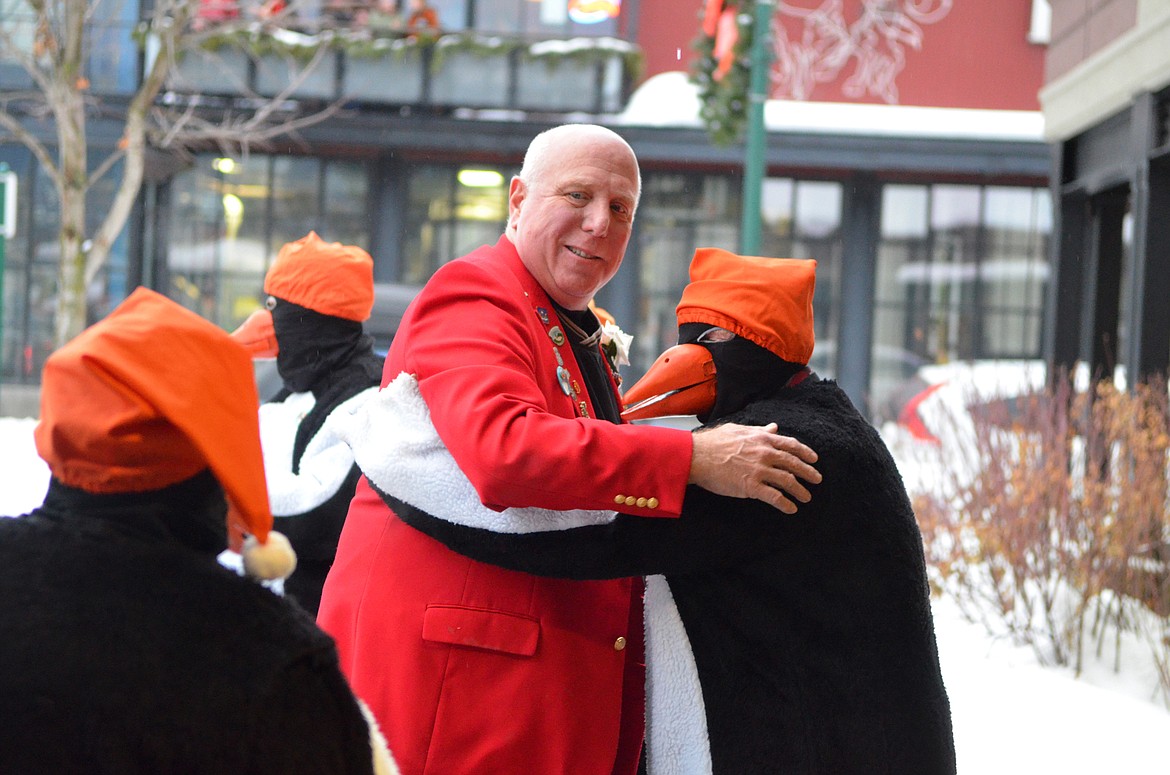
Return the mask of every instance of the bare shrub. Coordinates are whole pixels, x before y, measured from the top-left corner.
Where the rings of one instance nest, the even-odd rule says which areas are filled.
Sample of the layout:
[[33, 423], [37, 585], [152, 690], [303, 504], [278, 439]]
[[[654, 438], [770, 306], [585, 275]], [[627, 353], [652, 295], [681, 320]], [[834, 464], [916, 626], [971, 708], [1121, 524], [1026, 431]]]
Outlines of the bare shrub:
[[1163, 699], [1170, 706], [1170, 525], [1167, 469], [1170, 434], [1167, 383], [1155, 379], [1126, 390], [1101, 380], [1080, 392], [1066, 379], [1057, 379], [1046, 389], [1009, 400], [976, 403], [954, 418], [939, 453], [943, 473], [932, 491], [918, 494], [916, 504], [935, 586], [953, 596], [966, 618], [1031, 646], [1042, 662], [1073, 667], [1079, 674], [1089, 649], [1098, 658], [1120, 659], [1122, 637], [1136, 636], [1151, 649]]

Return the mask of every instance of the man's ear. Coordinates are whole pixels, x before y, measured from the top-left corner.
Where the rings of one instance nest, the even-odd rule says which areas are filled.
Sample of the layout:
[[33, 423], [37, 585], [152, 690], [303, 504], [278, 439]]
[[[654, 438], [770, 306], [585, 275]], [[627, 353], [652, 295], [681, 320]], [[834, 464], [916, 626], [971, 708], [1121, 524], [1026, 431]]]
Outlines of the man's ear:
[[527, 184], [518, 176], [513, 176], [510, 182], [508, 198], [509, 216], [508, 221], [509, 225], [514, 225], [518, 218], [522, 203], [526, 197], [527, 193]]

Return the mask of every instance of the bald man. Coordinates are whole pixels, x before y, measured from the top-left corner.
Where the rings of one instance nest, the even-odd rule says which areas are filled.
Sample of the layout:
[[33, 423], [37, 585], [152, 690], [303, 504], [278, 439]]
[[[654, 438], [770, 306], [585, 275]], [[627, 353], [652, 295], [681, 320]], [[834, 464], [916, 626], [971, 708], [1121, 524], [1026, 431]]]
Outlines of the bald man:
[[[533, 139], [520, 172], [509, 184], [509, 222], [500, 241], [445, 264], [426, 285], [404, 316], [382, 372], [384, 385], [405, 371], [415, 376], [436, 428], [477, 494], [478, 503], [494, 509], [533, 506], [556, 510], [612, 508], [619, 500], [630, 513], [649, 520], [678, 518], [688, 482], [730, 495], [755, 498], [789, 513], [810, 496], [801, 481], [818, 481], [813, 450], [766, 427], [726, 426], [703, 433], [622, 424], [615, 375], [599, 344], [600, 325], [587, 305], [620, 268], [632, 229], [641, 187], [638, 163], [630, 146], [613, 131], [594, 125], [563, 125]], [[631, 775], [638, 769], [644, 728], [642, 586], [640, 578], [584, 581], [543, 578], [469, 560], [405, 525], [363, 480], [353, 499], [317, 619], [336, 639], [349, 680], [372, 707], [404, 772], [448, 775], [529, 772], [545, 775]]]

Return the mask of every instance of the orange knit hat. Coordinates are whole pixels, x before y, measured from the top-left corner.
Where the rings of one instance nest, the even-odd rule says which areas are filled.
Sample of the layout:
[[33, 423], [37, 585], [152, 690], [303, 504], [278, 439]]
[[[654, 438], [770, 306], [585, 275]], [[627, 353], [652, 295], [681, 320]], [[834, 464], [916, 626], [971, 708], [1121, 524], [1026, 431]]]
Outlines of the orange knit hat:
[[325, 242], [311, 230], [304, 238], [283, 245], [266, 275], [263, 288], [265, 293], [323, 314], [360, 322], [369, 318], [374, 301], [373, 260], [367, 252], [359, 247]]
[[741, 256], [717, 248], [701, 248], [696, 250], [690, 266], [690, 282], [685, 288], [676, 310], [678, 324], [697, 322], [720, 326], [765, 348], [784, 360], [794, 363], [807, 364], [814, 347], [813, 297], [815, 284], [816, 260]]
[[273, 531], [259, 436], [258, 399], [251, 361], [245, 350], [218, 327], [154, 291], [140, 287], [103, 320], [92, 326], [47, 358], [42, 377], [41, 418], [34, 432], [37, 449], [56, 479], [69, 486], [98, 494], [145, 492], [170, 486], [209, 468], [223, 488], [228, 502], [227, 534], [232, 548], [240, 552], [245, 533], [251, 538], [244, 550], [246, 570], [262, 578], [278, 578], [289, 574], [296, 563], [285, 538]]

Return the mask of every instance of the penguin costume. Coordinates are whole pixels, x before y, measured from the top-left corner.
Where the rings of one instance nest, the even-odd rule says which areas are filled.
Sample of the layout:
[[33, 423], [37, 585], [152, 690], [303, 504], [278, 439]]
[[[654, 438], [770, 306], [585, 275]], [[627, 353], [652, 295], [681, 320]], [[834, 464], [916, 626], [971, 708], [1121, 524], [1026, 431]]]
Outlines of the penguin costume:
[[[115, 773], [125, 775], [251, 773], [371, 775], [397, 772], [380, 733], [345, 681], [332, 640], [302, 611], [257, 582], [285, 577], [297, 562], [287, 540], [272, 528], [256, 416], [257, 395], [249, 356], [226, 332], [158, 293], [139, 287], [110, 314], [51, 355], [45, 363], [35, 446], [53, 474], [43, 505], [22, 518], [0, 519], [0, 612], [0, 773]], [[216, 558], [228, 546], [242, 553], [247, 578], [221, 565]]]
[[895, 463], [875, 430], [833, 381], [819, 378], [806, 368], [813, 346], [814, 261], [744, 257], [714, 249], [699, 249], [691, 264], [691, 279], [677, 308], [680, 339], [625, 396], [628, 419], [695, 413], [707, 426], [727, 422], [755, 425], [773, 424], [816, 450], [822, 483], [808, 486], [813, 498], [790, 517], [757, 500], [718, 496], [692, 485], [678, 520], [658, 520], [606, 512], [492, 511], [479, 504], [470, 488], [435, 488], [453, 464], [435, 435], [410, 375], [399, 375], [368, 408], [385, 440], [387, 423], [397, 416], [401, 446], [389, 452], [355, 422], [352, 430], [358, 464], [400, 518], [465, 555], [528, 573], [585, 579], [647, 574], [647, 758], [649, 775], [776, 773], [807, 775], [949, 775], [957, 771], [950, 712], [938, 660], [921, 535]]
[[324, 241], [313, 232], [283, 246], [265, 276], [266, 308], [255, 312], [231, 335], [252, 352], [254, 358], [274, 358], [284, 387], [258, 409], [269, 496], [276, 528], [289, 537], [298, 558], [297, 570], [284, 582], [284, 592], [315, 617], [318, 610], [324, 582], [335, 556], [340, 534], [360, 475], [349, 448], [333, 431], [335, 413], [350, 412], [375, 393], [380, 383], [383, 360], [373, 352], [373, 340], [361, 327], [371, 314], [374, 301], [373, 262], [368, 253], [359, 247]]

